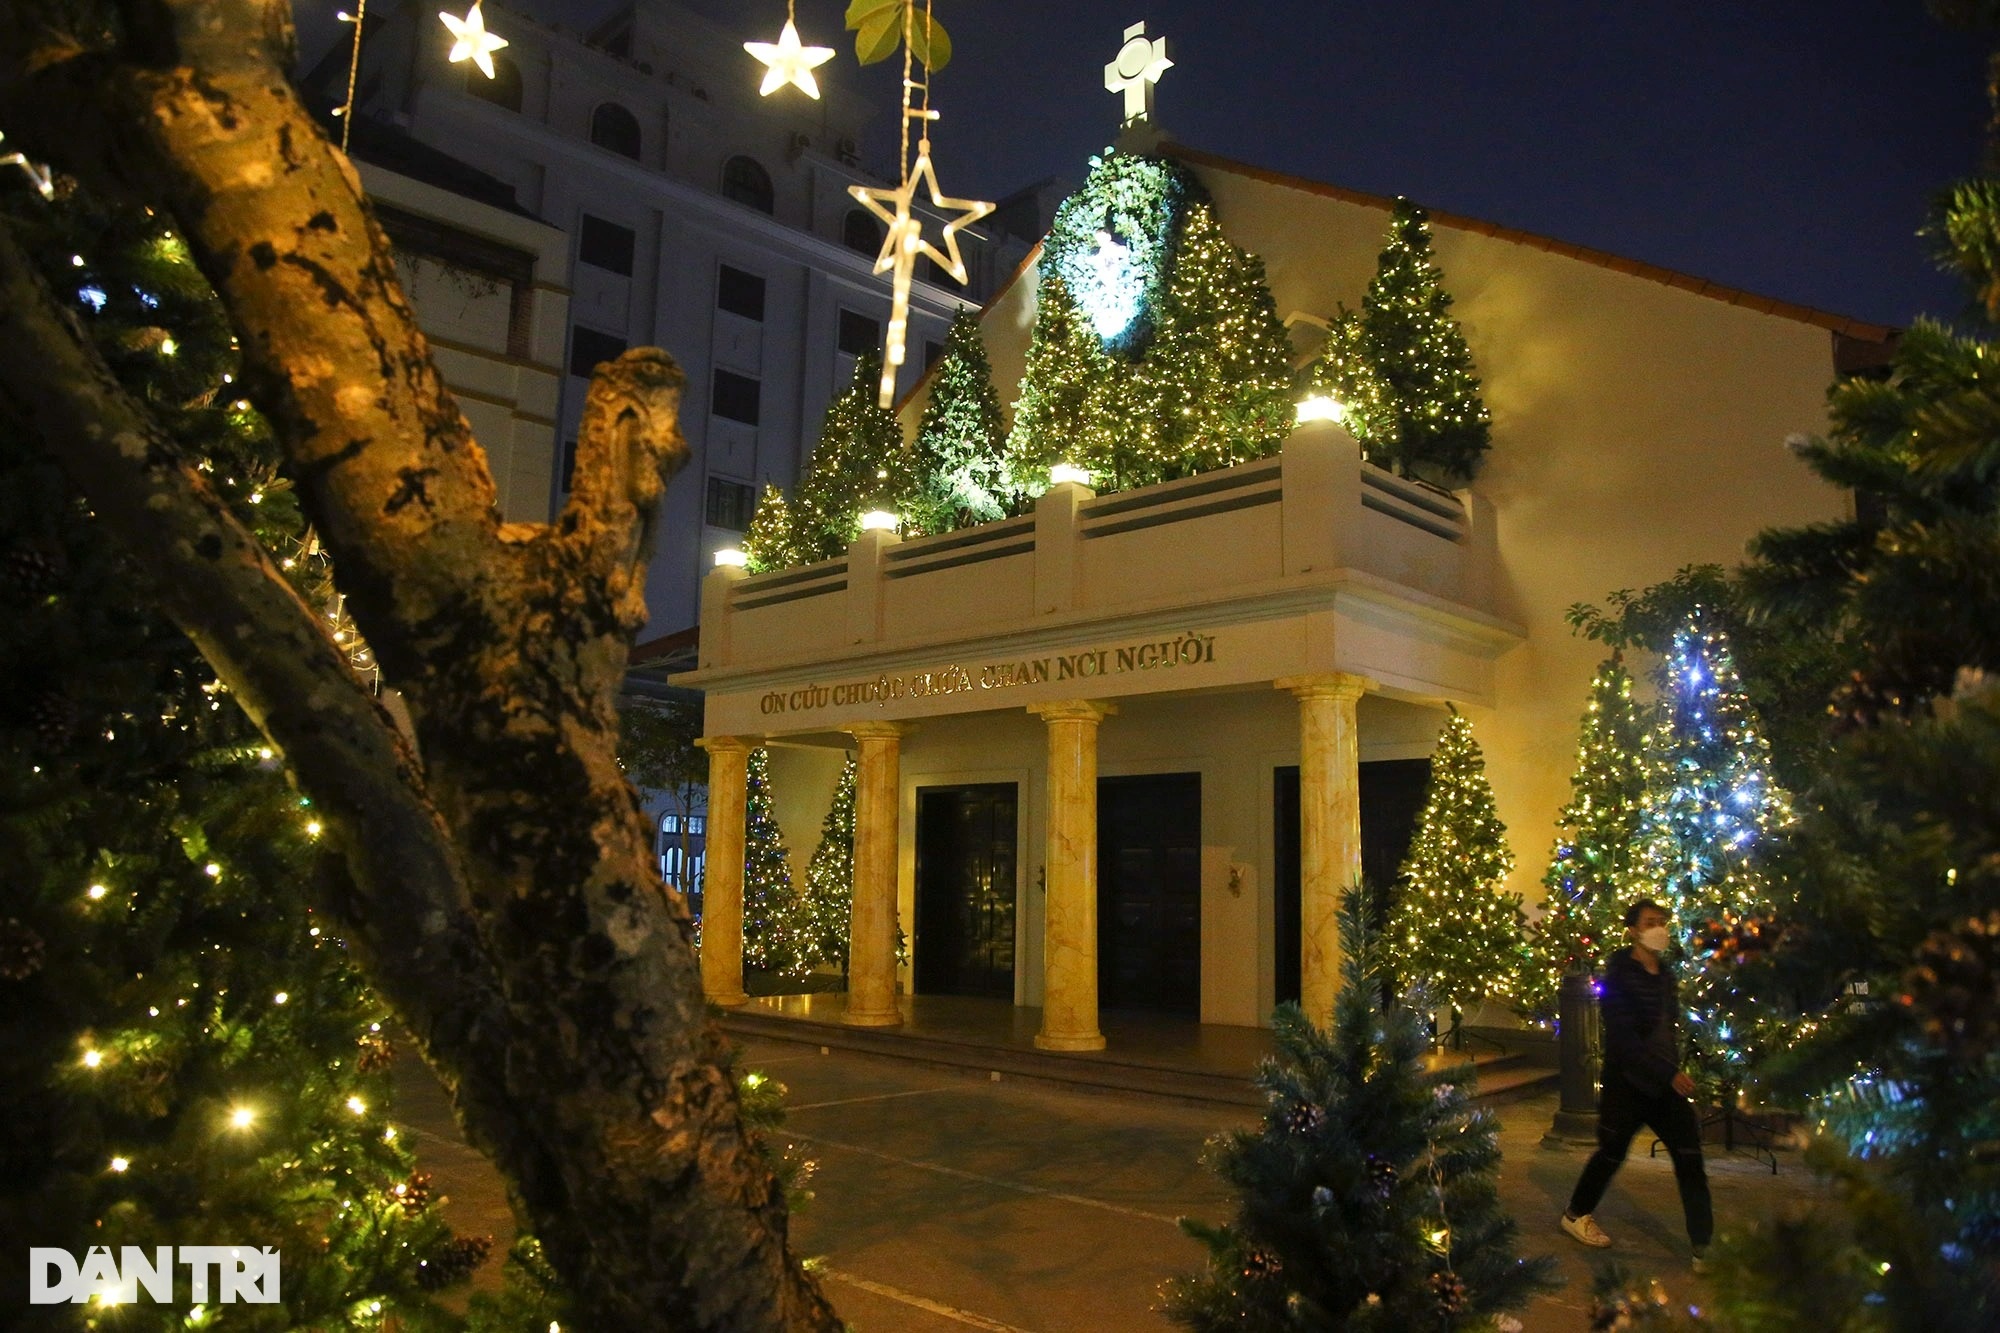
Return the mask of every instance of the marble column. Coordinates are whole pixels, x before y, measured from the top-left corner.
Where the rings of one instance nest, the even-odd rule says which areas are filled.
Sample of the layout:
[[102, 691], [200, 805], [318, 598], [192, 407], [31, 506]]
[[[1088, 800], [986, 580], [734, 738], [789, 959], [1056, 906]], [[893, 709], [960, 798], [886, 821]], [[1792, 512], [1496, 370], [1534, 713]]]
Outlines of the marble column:
[[748, 1001], [743, 986], [743, 902], [749, 742], [739, 737], [706, 737], [699, 742], [709, 756], [708, 800], [703, 873], [701, 971], [704, 993], [712, 1004], [735, 1007]]
[[1030, 705], [1029, 711], [1042, 717], [1047, 725], [1048, 754], [1045, 874], [1043, 1020], [1033, 1043], [1040, 1049], [1059, 1051], [1103, 1050], [1106, 1042], [1098, 1028], [1097, 807], [1097, 732], [1102, 719], [1116, 710], [1103, 702], [1077, 700]]
[[883, 1027], [902, 1023], [896, 996], [896, 957], [899, 797], [899, 739], [904, 728], [892, 723], [865, 723], [845, 728], [858, 742], [856, 785], [854, 874], [851, 908], [847, 1005], [843, 1021], [858, 1026]]
[[1357, 702], [1375, 683], [1366, 677], [1342, 673], [1280, 679], [1274, 684], [1295, 694], [1300, 704], [1301, 1003], [1308, 1017], [1323, 1024], [1329, 1020], [1339, 987], [1342, 958], [1338, 920], [1340, 897], [1360, 880], [1361, 868]]

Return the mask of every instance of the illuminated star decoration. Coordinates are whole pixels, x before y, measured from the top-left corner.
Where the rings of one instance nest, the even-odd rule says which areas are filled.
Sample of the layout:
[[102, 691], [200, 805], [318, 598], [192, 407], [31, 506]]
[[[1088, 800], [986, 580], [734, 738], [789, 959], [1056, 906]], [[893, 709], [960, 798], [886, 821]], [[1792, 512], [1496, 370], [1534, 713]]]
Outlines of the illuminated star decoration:
[[[30, 180], [44, 199], [53, 199], [54, 192], [51, 173], [47, 168], [37, 165], [21, 152], [13, 151], [0, 156], [0, 166], [18, 166]], [[4, 133], [0, 133], [0, 141], [4, 141]]]
[[[895, 189], [849, 186], [850, 195], [887, 224], [887, 234], [873, 271], [893, 271], [893, 305], [887, 333], [879, 402], [884, 409], [892, 406], [897, 369], [904, 363], [910, 287], [918, 255], [927, 255], [963, 285], [968, 277], [958, 245], [957, 233], [994, 211], [994, 203], [950, 198], [942, 195], [930, 157], [930, 143], [928, 137], [919, 141], [917, 156], [901, 186]], [[944, 225], [942, 233], [943, 252], [922, 237], [922, 220], [912, 213], [912, 204], [919, 181], [927, 182], [930, 204], [943, 212], [959, 214]]]
[[1143, 21], [1124, 29], [1124, 43], [1113, 60], [1105, 68], [1105, 87], [1108, 92], [1124, 94], [1124, 124], [1151, 119], [1154, 107], [1154, 87], [1165, 70], [1173, 66], [1167, 55], [1167, 42], [1164, 36], [1149, 40], [1145, 37], [1145, 25]]
[[818, 99], [820, 95], [813, 69], [834, 57], [832, 48], [802, 46], [796, 27], [793, 13], [788, 9], [788, 18], [777, 43], [745, 42], [744, 49], [768, 68], [760, 90], [761, 95], [768, 96], [788, 84], [795, 86], [810, 97]]
[[450, 64], [471, 59], [487, 78], [495, 78], [497, 74], [490, 54], [510, 44], [507, 40], [496, 36], [486, 29], [479, 0], [475, 0], [463, 20], [441, 10], [439, 16], [456, 41], [447, 57]]

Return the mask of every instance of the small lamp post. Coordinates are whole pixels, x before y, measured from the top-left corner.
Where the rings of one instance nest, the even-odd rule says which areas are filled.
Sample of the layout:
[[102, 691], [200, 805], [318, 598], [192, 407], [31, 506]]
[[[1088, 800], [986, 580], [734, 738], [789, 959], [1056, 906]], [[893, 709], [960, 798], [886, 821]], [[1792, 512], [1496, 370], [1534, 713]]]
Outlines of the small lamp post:
[[1551, 1126], [1542, 1139], [1542, 1147], [1553, 1149], [1595, 1144], [1597, 1124], [1596, 1084], [1601, 1062], [1601, 1032], [1594, 977], [1585, 970], [1563, 975], [1559, 989], [1560, 1100]]

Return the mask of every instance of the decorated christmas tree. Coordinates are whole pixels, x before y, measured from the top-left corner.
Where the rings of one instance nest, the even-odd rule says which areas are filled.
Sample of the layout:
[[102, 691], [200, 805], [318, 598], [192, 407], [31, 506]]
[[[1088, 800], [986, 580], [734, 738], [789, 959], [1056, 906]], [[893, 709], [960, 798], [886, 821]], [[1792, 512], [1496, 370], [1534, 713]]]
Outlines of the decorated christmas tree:
[[912, 450], [918, 489], [911, 503], [913, 525], [923, 532], [940, 532], [1001, 518], [1011, 497], [1002, 466], [1007, 431], [975, 311], [961, 310], [951, 323], [943, 353], [931, 375], [929, 396]]
[[1040, 261], [1037, 316], [1008, 449], [1010, 478], [1021, 489], [1039, 493], [1052, 463], [1069, 462], [1089, 470], [1102, 491], [1148, 484], [1271, 454], [1279, 446], [1294, 420], [1289, 344], [1265, 284], [1262, 263], [1226, 239], [1198, 183], [1184, 167], [1167, 160], [1109, 150], [1094, 160], [1086, 184], [1060, 206]]
[[1641, 820], [1638, 871], [1675, 914], [1680, 950], [1680, 994], [1690, 1020], [1689, 1037], [1706, 1070], [1726, 1083], [1740, 1079], [1746, 1060], [1769, 1041], [1778, 1018], [1774, 1011], [1730, 1016], [1731, 968], [1715, 954], [1711, 942], [1770, 912], [1772, 889], [1762, 862], [1775, 834], [1792, 821], [1788, 798], [1771, 777], [1769, 747], [1738, 678], [1726, 635], [1697, 609], [1677, 631], [1657, 670], [1661, 714], [1648, 743], [1651, 782]]
[[[148, 604], [143, 578], [0, 405], [0, 671], [10, 686], [0, 710], [0, 851], [9, 873], [0, 911], [0, 1241], [16, 1256], [35, 1244], [83, 1258], [91, 1246], [225, 1245], [276, 1248], [282, 1256], [281, 1305], [196, 1309], [186, 1267], [176, 1267], [172, 1300], [105, 1312], [116, 1286], [81, 1305], [27, 1307], [24, 1283], [0, 1285], [0, 1327], [201, 1327], [231, 1309], [267, 1310], [257, 1327], [449, 1326], [431, 1294], [463, 1278], [486, 1255], [484, 1238], [452, 1236], [390, 1117], [388, 1014], [310, 904], [341, 889], [343, 869], [321, 851], [317, 814], [286, 784], [283, 766], [190, 643]], [[7, 191], [4, 222], [60, 291], [126, 391], [171, 405], [160, 417], [221, 496], [314, 595], [322, 581], [292, 495], [276, 478], [263, 424], [231, 388], [240, 370], [226, 322], [184, 249], [158, 218], [63, 187], [52, 201]], [[339, 627], [339, 604], [321, 599], [319, 608]]]
[[822, 825], [820, 841], [808, 864], [802, 923], [812, 949], [820, 959], [837, 963], [844, 972], [847, 962], [850, 933], [854, 860], [856, 781], [857, 764], [851, 753], [845, 762], [828, 815]]
[[1560, 979], [1571, 972], [1595, 970], [1623, 941], [1622, 917], [1627, 905], [1653, 892], [1638, 864], [1639, 836], [1648, 785], [1645, 712], [1632, 696], [1633, 681], [1616, 653], [1595, 673], [1582, 723], [1570, 799], [1558, 816], [1559, 832], [1543, 882], [1546, 890], [1544, 914], [1530, 935], [1530, 961], [1521, 997], [1524, 1009], [1540, 1018], [1554, 1016]]
[[1427, 1072], [1423, 1017], [1403, 1002], [1385, 1003], [1386, 958], [1359, 889], [1342, 902], [1343, 980], [1330, 1031], [1314, 1025], [1296, 1005], [1282, 1005], [1273, 1019], [1278, 1056], [1264, 1063], [1255, 1079], [1268, 1098], [1260, 1127], [1233, 1130], [1212, 1141], [1210, 1163], [1239, 1195], [1234, 1221], [1218, 1226], [1182, 1222], [1209, 1250], [1208, 1273], [1171, 1283], [1167, 1312], [1179, 1324], [1202, 1333], [1291, 1333], [1295, 1330], [1492, 1330], [1498, 1317], [1550, 1286], [1551, 1260], [1518, 1258], [1513, 1225], [1497, 1202], [1498, 1126], [1471, 1104], [1466, 1065]]
[[1387, 451], [1397, 437], [1398, 407], [1394, 392], [1379, 373], [1368, 344], [1361, 312], [1343, 309], [1330, 324], [1320, 360], [1314, 366], [1312, 384], [1314, 391], [1334, 399], [1341, 407], [1341, 423], [1359, 443], [1365, 457], [1378, 462], [1388, 457]]
[[748, 768], [743, 895], [743, 958], [746, 966], [781, 975], [802, 976], [818, 961], [804, 933], [800, 898], [794, 888], [787, 849], [773, 813], [768, 751], [761, 746], [750, 751]]
[[1520, 897], [1499, 888], [1514, 863], [1485, 773], [1483, 755], [1467, 720], [1454, 709], [1450, 713], [1431, 760], [1430, 780], [1417, 831], [1401, 870], [1390, 910], [1386, 949], [1402, 985], [1422, 989], [1437, 1010], [1449, 1013], [1454, 1038], [1465, 1011], [1490, 998], [1511, 1000], [1520, 980], [1525, 950]]
[[841, 556], [858, 535], [861, 514], [876, 509], [902, 514], [916, 492], [912, 458], [895, 415], [877, 404], [880, 361], [871, 353], [856, 358], [854, 382], [829, 405], [807, 471], [790, 505], [793, 554], [800, 564]]
[[1387, 242], [1363, 302], [1362, 327], [1369, 355], [1395, 406], [1395, 425], [1370, 453], [1399, 472], [1447, 484], [1461, 484], [1475, 474], [1490, 442], [1490, 424], [1470, 350], [1450, 310], [1452, 299], [1443, 287], [1443, 275], [1431, 253], [1431, 235], [1426, 212], [1406, 199], [1397, 199]]
[[809, 562], [799, 555], [794, 538], [792, 511], [782, 492], [773, 484], [767, 482], [759, 498], [743, 547], [749, 572], [758, 573], [788, 568]]

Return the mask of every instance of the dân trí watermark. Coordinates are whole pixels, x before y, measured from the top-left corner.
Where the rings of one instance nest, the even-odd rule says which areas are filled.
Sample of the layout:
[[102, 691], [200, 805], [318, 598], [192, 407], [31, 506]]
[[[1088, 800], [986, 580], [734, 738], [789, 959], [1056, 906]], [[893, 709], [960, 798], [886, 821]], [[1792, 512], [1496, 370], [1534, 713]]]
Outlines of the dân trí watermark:
[[31, 1304], [85, 1303], [94, 1299], [103, 1304], [129, 1304], [144, 1298], [160, 1303], [173, 1302], [176, 1265], [188, 1267], [193, 1302], [276, 1304], [280, 1299], [280, 1255], [277, 1249], [221, 1245], [194, 1246], [122, 1247], [115, 1258], [107, 1246], [92, 1246], [80, 1262], [67, 1249], [34, 1247], [29, 1250], [29, 1299]]

